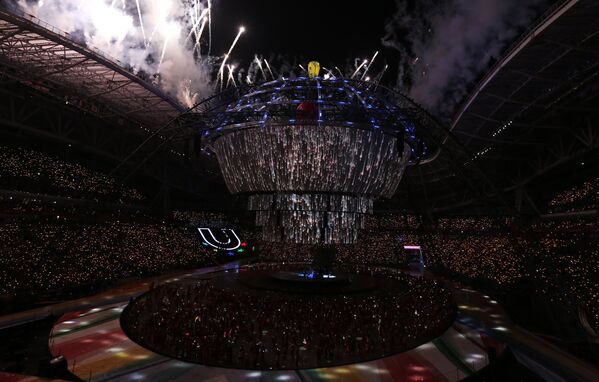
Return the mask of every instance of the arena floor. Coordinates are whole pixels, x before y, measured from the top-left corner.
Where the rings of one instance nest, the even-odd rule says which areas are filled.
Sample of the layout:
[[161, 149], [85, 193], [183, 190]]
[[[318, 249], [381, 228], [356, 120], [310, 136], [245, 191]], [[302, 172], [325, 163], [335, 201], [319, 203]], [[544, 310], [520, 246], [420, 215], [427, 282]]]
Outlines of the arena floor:
[[[54, 327], [49, 343], [52, 354], [65, 356], [72, 372], [83, 380], [98, 381], [110, 380], [117, 381], [149, 380], [154, 381], [324, 381], [332, 380], [347, 381], [457, 381], [488, 365], [487, 348], [492, 347], [500, 351], [505, 347], [497, 338], [504, 337], [510, 342], [512, 332], [516, 333], [496, 302], [478, 292], [465, 288], [454, 288], [459, 311], [456, 321], [443, 335], [410, 351], [374, 361], [336, 367], [293, 371], [259, 371], [216, 368], [187, 363], [162, 356], [137, 345], [124, 334], [119, 323], [119, 316], [131, 297], [147, 290], [152, 283], [172, 282], [219, 270], [215, 268], [204, 268], [195, 271], [171, 275], [167, 278], [145, 280], [91, 297], [52, 307], [55, 313], [62, 312], [61, 316]], [[34, 377], [0, 374], [0, 381], [36, 381]], [[527, 340], [519, 333], [519, 342]], [[237, 264], [227, 266], [234, 268]]]

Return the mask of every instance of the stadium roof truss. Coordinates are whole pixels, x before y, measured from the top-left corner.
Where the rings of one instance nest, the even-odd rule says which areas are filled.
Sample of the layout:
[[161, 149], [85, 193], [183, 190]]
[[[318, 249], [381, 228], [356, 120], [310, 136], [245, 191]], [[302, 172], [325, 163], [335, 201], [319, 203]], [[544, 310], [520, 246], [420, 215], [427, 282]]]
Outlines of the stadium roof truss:
[[[0, 122], [4, 127], [23, 131], [65, 143], [118, 163], [124, 172], [117, 174], [125, 182], [140, 169], [167, 185], [198, 194], [197, 172], [191, 172], [184, 163], [190, 149], [189, 134], [181, 134], [181, 127], [171, 123], [185, 108], [158, 88], [125, 68], [117, 61], [90, 47], [77, 43], [67, 34], [30, 15], [19, 15], [0, 9], [0, 79], [4, 86], [0, 89], [3, 97], [3, 102], [0, 106]], [[141, 142], [149, 143], [137, 158], [131, 158], [130, 153], [137, 150]], [[30, 90], [26, 93], [19, 86]]]
[[[450, 126], [451, 134], [444, 140], [438, 156], [410, 172], [413, 186], [423, 188], [433, 211], [441, 212], [473, 205], [480, 200], [463, 185], [464, 175], [469, 175], [475, 167], [480, 168], [497, 185], [497, 190], [481, 189], [479, 193], [490, 198], [505, 194], [516, 211], [521, 209], [523, 200], [529, 200], [531, 209], [536, 210], [534, 204], [526, 194], [526, 185], [555, 167], [599, 148], [599, 129], [593, 128], [599, 121], [599, 113], [597, 109], [599, 69], [599, 2], [568, 0], [557, 3], [520, 37], [479, 83], [459, 110]], [[460, 161], [458, 171], [452, 164], [451, 156]]]
[[150, 129], [159, 126], [175, 116], [184, 109], [179, 103], [156, 87], [123, 68], [120, 63], [116, 62], [98, 51], [75, 42], [66, 34], [30, 15], [19, 16], [4, 10], [0, 10], [0, 63], [4, 69], [3, 75], [18, 79], [37, 89], [61, 98], [64, 102], [80, 108], [102, 118], [124, 118]]

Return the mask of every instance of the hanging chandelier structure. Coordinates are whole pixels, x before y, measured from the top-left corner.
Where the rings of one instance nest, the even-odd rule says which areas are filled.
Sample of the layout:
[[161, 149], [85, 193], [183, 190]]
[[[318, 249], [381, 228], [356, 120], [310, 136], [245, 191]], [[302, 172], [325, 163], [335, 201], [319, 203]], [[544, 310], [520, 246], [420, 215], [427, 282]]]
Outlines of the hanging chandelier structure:
[[258, 85], [231, 89], [200, 104], [205, 110], [198, 110], [194, 124], [203, 137], [206, 150], [216, 154], [225, 183], [232, 194], [248, 195], [248, 209], [256, 212], [256, 224], [262, 227], [263, 240], [302, 243], [355, 243], [366, 214], [372, 214], [374, 200], [378, 198], [391, 198], [396, 191], [406, 167], [429, 155], [431, 145], [419, 137], [419, 129], [426, 128], [427, 114], [410, 100], [375, 83], [367, 81], [299, 77], [268, 82]]

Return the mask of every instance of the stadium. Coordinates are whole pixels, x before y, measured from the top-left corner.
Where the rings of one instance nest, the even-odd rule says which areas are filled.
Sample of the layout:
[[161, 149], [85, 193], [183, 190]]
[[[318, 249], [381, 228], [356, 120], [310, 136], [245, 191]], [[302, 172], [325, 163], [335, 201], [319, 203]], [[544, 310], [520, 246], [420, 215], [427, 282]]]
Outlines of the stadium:
[[599, 3], [590, 0], [426, 1], [391, 0], [368, 6], [312, 1], [283, 7], [278, 1], [190, 0], [78, 0], [4, 1], [0, 8], [0, 381], [597, 381], [599, 374], [599, 128]]

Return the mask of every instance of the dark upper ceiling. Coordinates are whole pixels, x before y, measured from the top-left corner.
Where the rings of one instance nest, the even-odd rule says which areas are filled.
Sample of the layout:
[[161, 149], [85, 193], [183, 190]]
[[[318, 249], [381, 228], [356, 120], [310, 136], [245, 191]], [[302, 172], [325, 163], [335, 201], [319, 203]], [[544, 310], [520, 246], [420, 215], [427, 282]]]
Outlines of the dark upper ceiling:
[[[494, 213], [505, 214], [542, 212], [547, 195], [578, 175], [585, 176], [597, 161], [598, 130], [595, 126], [599, 119], [599, 1], [559, 1], [515, 41], [502, 58], [485, 75], [466, 100], [450, 125], [432, 135], [442, 149], [436, 158], [409, 168], [397, 195], [390, 201], [381, 203], [382, 208], [412, 209], [424, 213]], [[42, 30], [38, 24], [9, 21], [11, 15], [4, 15], [0, 28], [0, 59], [6, 76], [38, 90], [75, 98], [84, 115], [91, 114], [102, 123], [120, 126], [128, 138], [117, 137], [113, 128], [108, 137], [97, 137], [105, 130], [97, 129], [82, 141], [91, 151], [106, 152], [117, 163], [126, 159], [153, 129], [157, 129], [179, 106], [158, 90], [114, 65], [100, 55], [63, 40], [58, 33]], [[190, 163], [189, 158], [193, 152], [193, 140], [172, 125], [161, 131], [128, 166], [132, 170], [154, 166], [150, 171], [180, 188], [199, 192], [208, 199], [223, 199], [222, 187], [199, 187], [190, 178], [208, 176], [218, 183], [215, 163], [204, 158]], [[166, 156], [170, 164], [165, 171], [164, 155], [160, 161], [147, 160], [160, 148], [169, 153], [170, 147], [179, 149], [188, 156], [186, 161]], [[55, 61], [42, 61], [49, 57], [38, 44], [56, 51]], [[73, 140], [61, 128], [44, 131]], [[178, 166], [184, 170], [177, 177], [173, 169]], [[130, 144], [124, 144], [133, 136]]]
[[[410, 169], [399, 197], [415, 199], [425, 209], [439, 213], [475, 213], [481, 211], [495, 211], [499, 213], [536, 213], [541, 211], [548, 193], [568, 182], [568, 178], [589, 168], [597, 150], [599, 130], [595, 126], [599, 121], [599, 77], [599, 1], [571, 1], [558, 2], [513, 43], [501, 59], [488, 71], [463, 104], [450, 125], [439, 156], [433, 160]], [[560, 174], [558, 183], [552, 173]]]

